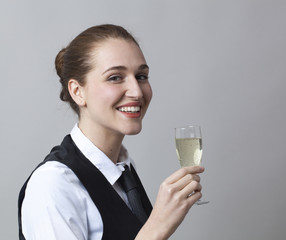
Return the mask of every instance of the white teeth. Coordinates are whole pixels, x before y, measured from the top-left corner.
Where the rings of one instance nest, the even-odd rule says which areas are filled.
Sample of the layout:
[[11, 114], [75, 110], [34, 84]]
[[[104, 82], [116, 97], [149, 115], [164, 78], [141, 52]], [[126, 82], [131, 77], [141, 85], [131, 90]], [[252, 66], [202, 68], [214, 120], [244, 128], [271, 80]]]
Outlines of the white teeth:
[[131, 107], [120, 107], [118, 110], [122, 112], [139, 112], [140, 110], [140, 106], [133, 106]]

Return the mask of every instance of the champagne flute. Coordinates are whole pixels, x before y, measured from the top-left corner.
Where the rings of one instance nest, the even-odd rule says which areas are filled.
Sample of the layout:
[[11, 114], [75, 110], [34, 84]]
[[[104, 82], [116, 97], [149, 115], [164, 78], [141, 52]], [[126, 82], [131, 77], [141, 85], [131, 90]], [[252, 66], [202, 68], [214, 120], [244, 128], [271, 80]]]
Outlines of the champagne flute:
[[[190, 166], [196, 166], [201, 165], [202, 155], [202, 137], [201, 130], [200, 126], [188, 126], [184, 127], [179, 127], [175, 128], [176, 151], [181, 167]], [[209, 203], [209, 201], [199, 200], [195, 203], [198, 205]]]

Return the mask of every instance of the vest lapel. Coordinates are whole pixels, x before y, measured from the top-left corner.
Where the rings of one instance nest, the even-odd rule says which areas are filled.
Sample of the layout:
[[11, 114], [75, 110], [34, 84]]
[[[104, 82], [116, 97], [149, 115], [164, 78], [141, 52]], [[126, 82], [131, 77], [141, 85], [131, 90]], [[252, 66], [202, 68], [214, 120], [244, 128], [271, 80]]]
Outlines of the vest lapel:
[[[103, 239], [114, 239], [123, 240], [134, 239], [141, 228], [142, 224], [132, 212], [103, 175], [80, 151], [76, 146], [68, 134], [63, 141], [62, 145], [67, 152], [64, 158], [57, 157], [58, 161], [62, 162], [71, 168], [88, 191], [93, 201], [97, 207], [101, 215], [104, 226], [104, 230]], [[136, 173], [136, 180], [144, 197], [144, 207], [146, 204], [146, 210], [149, 216], [150, 212], [150, 208], [151, 204], [142, 185]]]

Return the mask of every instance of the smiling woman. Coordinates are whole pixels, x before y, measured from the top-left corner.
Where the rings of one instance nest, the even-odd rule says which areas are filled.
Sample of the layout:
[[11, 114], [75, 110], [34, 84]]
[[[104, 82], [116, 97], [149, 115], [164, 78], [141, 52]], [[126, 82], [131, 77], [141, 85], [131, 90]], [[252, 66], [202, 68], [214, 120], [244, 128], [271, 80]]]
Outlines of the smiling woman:
[[201, 186], [197, 174], [203, 172], [203, 167], [187, 167], [179, 170], [173, 174], [162, 183], [153, 209], [134, 167], [133, 161], [122, 144], [125, 135], [138, 134], [142, 128], [142, 121], [152, 97], [152, 90], [148, 80], [149, 68], [140, 47], [130, 33], [120, 26], [110, 25], [100, 25], [88, 29], [81, 33], [65, 48], [60, 51], [56, 58], [56, 67], [62, 86], [60, 97], [63, 101], [67, 101], [79, 117], [79, 121], [59, 146], [54, 147], [44, 160], [33, 172], [22, 188], [19, 197], [19, 239], [67, 239], [71, 240], [80, 239], [96, 240], [101, 239], [140, 239], [167, 239], [176, 229], [192, 206], [201, 196]]

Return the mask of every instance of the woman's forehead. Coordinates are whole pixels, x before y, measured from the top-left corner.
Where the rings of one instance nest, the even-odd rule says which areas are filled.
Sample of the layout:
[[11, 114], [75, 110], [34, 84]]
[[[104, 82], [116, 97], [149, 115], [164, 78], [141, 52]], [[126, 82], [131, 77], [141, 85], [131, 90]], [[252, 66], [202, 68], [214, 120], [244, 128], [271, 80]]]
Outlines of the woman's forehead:
[[94, 50], [93, 59], [97, 67], [106, 69], [112, 66], [125, 66], [127, 67], [131, 65], [141, 65], [146, 63], [144, 56], [140, 48], [134, 42], [121, 39], [108, 39], [97, 46]]

